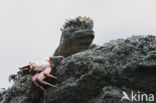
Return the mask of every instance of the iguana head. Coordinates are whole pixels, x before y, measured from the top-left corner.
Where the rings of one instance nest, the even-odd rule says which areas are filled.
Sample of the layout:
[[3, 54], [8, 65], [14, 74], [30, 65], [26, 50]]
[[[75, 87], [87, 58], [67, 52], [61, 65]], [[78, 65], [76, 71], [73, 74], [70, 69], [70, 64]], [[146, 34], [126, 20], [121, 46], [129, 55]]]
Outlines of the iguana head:
[[92, 20], [88, 17], [78, 17], [73, 19], [67, 20], [66, 21], [62, 28], [61, 27], [62, 34], [60, 42], [60, 46], [63, 57], [64, 55], [65, 57], [70, 55], [74, 53], [75, 53], [88, 49], [92, 43], [92, 42], [94, 38], [93, 24], [93, 20]]

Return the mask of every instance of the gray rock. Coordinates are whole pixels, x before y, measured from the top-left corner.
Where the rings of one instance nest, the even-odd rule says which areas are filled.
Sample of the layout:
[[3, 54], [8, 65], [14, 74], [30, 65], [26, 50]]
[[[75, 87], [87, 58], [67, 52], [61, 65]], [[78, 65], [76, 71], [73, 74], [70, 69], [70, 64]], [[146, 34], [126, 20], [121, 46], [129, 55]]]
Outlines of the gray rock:
[[[60, 66], [57, 67], [57, 73], [60, 79], [61, 77], [63, 81], [59, 86], [62, 88], [59, 90], [54, 89], [49, 87], [48, 102], [46, 103], [121, 103], [121, 94], [123, 90], [130, 92], [131, 90], [135, 91], [139, 91], [147, 93], [155, 93], [156, 91], [156, 37], [152, 36], [133, 36], [133, 37], [123, 40], [112, 41], [103, 45], [104, 46], [98, 46], [95, 48], [75, 54], [63, 60]], [[119, 94], [119, 90], [111, 89], [110, 91], [111, 95], [109, 99], [104, 97], [106, 93], [102, 89], [107, 87], [110, 86], [121, 89]]]
[[[6, 91], [5, 96], [3, 99], [4, 103], [134, 103], [136, 102], [125, 100], [121, 101], [122, 96], [123, 96], [122, 92], [125, 91], [129, 96], [132, 91], [141, 93], [152, 94], [156, 95], [156, 36], [134, 36], [124, 40], [120, 39], [115, 41], [111, 41], [107, 43], [102, 46], [95, 46], [94, 48], [78, 53], [74, 54], [69, 57], [65, 58], [61, 63], [55, 70], [55, 75], [63, 81], [60, 83], [55, 83], [61, 88], [59, 89], [52, 88], [48, 88], [48, 94], [45, 94], [39, 91], [38, 88], [33, 85], [31, 81], [31, 75], [24, 74], [18, 73], [14, 80], [14, 85]], [[151, 103], [145, 101], [143, 103]]]
[[0, 101], [4, 100], [3, 99], [3, 95], [6, 93], [6, 89], [4, 88], [0, 88]]
[[0, 88], [0, 94], [4, 94], [6, 91], [6, 89], [4, 88]]

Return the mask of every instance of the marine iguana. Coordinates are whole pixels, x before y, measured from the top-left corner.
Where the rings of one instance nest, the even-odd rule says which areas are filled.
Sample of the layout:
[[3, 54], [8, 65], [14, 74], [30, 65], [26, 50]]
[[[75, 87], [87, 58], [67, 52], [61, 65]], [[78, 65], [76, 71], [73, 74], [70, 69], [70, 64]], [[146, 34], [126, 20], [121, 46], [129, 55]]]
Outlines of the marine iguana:
[[67, 20], [66, 21], [62, 28], [61, 29], [62, 33], [60, 41], [60, 43], [53, 56], [62, 56], [66, 57], [78, 52], [88, 49], [91, 45], [94, 38], [93, 24], [93, 20], [92, 20], [88, 17], [89, 18], [85, 17], [78, 17], [73, 19]]

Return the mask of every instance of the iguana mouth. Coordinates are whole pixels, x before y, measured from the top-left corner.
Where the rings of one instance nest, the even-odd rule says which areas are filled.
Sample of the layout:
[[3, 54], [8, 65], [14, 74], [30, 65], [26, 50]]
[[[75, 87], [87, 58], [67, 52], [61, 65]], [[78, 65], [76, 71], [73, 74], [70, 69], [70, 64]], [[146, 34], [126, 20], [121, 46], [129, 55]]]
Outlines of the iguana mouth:
[[94, 39], [95, 35], [94, 37], [94, 31], [92, 29], [88, 29], [86, 30], [78, 30], [73, 32], [72, 36], [75, 38], [87, 38], [88, 39], [89, 38]]

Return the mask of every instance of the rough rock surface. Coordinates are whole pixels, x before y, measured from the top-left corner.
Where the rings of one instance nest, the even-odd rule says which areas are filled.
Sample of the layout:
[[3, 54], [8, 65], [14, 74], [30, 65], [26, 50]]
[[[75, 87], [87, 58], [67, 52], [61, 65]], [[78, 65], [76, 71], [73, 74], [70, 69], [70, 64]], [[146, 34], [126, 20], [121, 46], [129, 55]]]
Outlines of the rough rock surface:
[[[10, 88], [4, 92], [0, 92], [1, 103], [136, 103], [132, 101], [126, 100], [121, 101], [122, 96], [123, 96], [122, 92], [124, 91], [129, 94], [133, 91], [137, 93], [156, 94], [156, 36], [134, 36], [124, 40], [120, 39], [121, 40], [111, 41], [107, 43], [102, 46], [97, 46], [93, 48], [73, 55], [64, 59], [61, 63], [55, 70], [55, 75], [63, 81], [60, 83], [55, 83], [61, 88], [59, 89], [52, 88], [48, 88], [48, 94], [45, 94], [40, 91], [32, 84], [31, 79], [31, 75], [27, 75], [22, 72], [18, 73], [14, 80], [14, 85]], [[145, 101], [140, 103], [156, 103], [156, 102], [148, 102]]]

